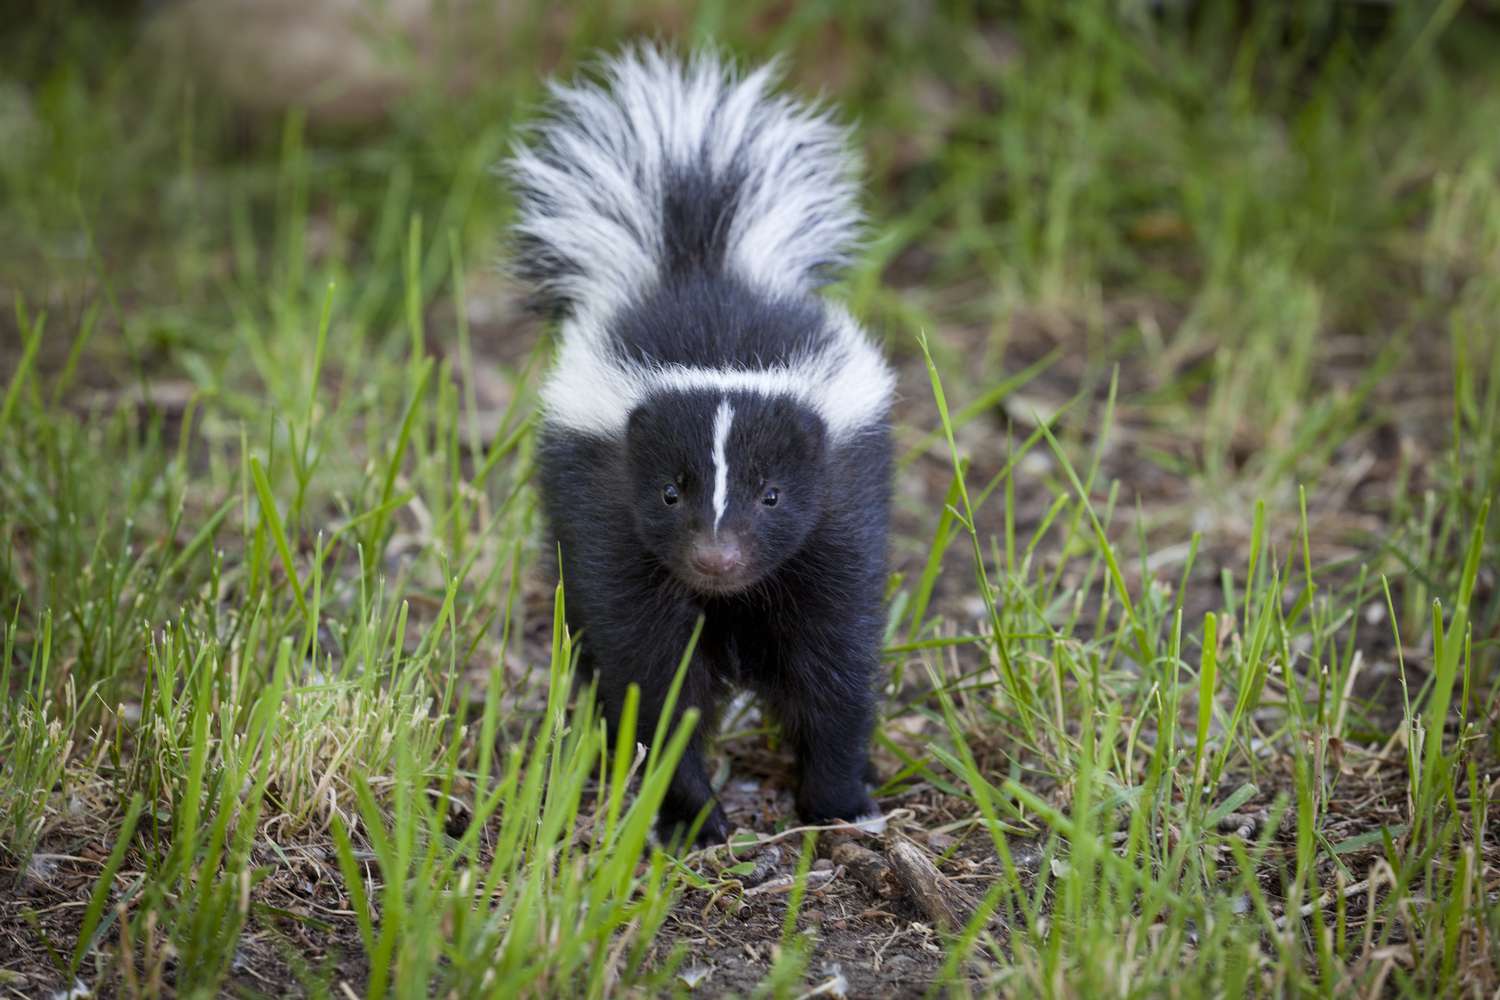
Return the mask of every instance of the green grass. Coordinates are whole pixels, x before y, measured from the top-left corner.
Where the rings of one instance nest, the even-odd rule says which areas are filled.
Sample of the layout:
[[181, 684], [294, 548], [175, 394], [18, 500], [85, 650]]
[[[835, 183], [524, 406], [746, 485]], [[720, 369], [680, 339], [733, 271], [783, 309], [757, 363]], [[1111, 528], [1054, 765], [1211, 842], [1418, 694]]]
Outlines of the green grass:
[[[248, 117], [143, 40], [132, 17], [60, 4], [0, 48], [0, 785], [0, 987], [27, 995], [77, 982], [126, 994], [600, 995], [684, 992], [686, 965], [717, 961], [703, 934], [763, 956], [740, 993], [796, 997], [827, 983], [832, 934], [808, 913], [854, 897], [808, 887], [815, 842], [779, 820], [793, 891], [748, 897], [733, 858], [662, 853], [646, 835], [685, 730], [638, 754], [633, 733], [605, 734], [587, 690], [569, 695], [576, 651], [550, 584], [531, 480], [533, 391], [548, 348], [493, 267], [510, 206], [490, 172], [552, 73], [638, 33], [717, 39], [750, 59], [781, 53], [797, 87], [823, 91], [855, 120], [871, 173], [869, 252], [838, 292], [883, 335], [902, 374], [884, 720], [875, 742], [898, 832], [924, 845], [975, 906], [913, 977], [842, 962], [854, 988], [1030, 996], [1489, 995], [1500, 985], [1492, 793], [1500, 652], [1500, 328], [1500, 20], [1485, 4], [1200, 4], [1192, 17], [1103, 1], [978, 13], [963, 5], [880, 11], [838, 0], [814, 5], [660, 4], [556, 16], [529, 9], [503, 32], [472, 32], [485, 69], [461, 99], [423, 73], [375, 124], [331, 127], [300, 111]], [[912, 919], [849, 918], [866, 958]], [[734, 896], [769, 922], [712, 918]], [[727, 740], [737, 761], [768, 740], [759, 729]]]

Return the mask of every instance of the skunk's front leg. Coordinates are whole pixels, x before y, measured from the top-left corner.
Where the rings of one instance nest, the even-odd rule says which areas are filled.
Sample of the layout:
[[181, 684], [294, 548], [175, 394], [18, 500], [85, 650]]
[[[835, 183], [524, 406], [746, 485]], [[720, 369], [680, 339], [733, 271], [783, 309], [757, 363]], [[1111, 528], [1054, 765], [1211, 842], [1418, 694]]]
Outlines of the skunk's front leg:
[[869, 772], [869, 741], [875, 718], [875, 684], [878, 662], [857, 656], [846, 659], [838, 657], [839, 651], [817, 642], [795, 641], [782, 645], [775, 683], [763, 692], [780, 721], [783, 733], [796, 753], [799, 781], [796, 804], [803, 821], [818, 824], [839, 820], [853, 821], [879, 814], [879, 808], [865, 787]]
[[[658, 812], [658, 829], [664, 841], [682, 837], [708, 803], [712, 806], [697, 835], [698, 844], [723, 843], [732, 831], [722, 806], [715, 801], [704, 756], [704, 736], [716, 714], [721, 685], [700, 651], [689, 665], [664, 735], [669, 741], [688, 707], [699, 710], [699, 721], [678, 764]], [[636, 683], [640, 690], [635, 737], [638, 742], [648, 745], [655, 735], [678, 663], [691, 633], [690, 628], [682, 633], [680, 642], [675, 645], [660, 632], [628, 638], [619, 634], [611, 635], [607, 650], [596, 650], [599, 699], [610, 731], [616, 733], [630, 683]], [[670, 629], [664, 631], [675, 638], [678, 630]]]
[[[704, 679], [706, 665], [695, 661], [690, 665], [666, 735], [669, 740], [687, 707], [697, 708], [700, 713], [699, 721], [677, 766], [658, 813], [658, 827], [661, 837], [668, 842], [682, 838], [707, 804], [711, 806], [696, 838], [698, 845], [720, 844], [727, 841], [732, 831], [725, 811], [714, 797], [703, 750], [704, 733], [716, 715], [716, 699], [710, 685]], [[654, 733], [661, 715], [662, 703], [643, 691], [638, 732], [648, 741]]]

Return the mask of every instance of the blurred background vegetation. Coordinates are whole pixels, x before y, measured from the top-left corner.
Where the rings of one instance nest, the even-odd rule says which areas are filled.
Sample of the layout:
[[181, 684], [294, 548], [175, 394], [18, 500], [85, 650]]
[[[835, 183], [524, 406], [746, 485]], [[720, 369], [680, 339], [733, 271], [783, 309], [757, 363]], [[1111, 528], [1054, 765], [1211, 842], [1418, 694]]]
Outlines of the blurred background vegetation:
[[[733, 974], [687, 919], [740, 875], [710, 861], [638, 871], [580, 860], [577, 884], [555, 885], [532, 860], [565, 849], [592, 807], [581, 791], [542, 834], [514, 832], [496, 809], [496, 733], [524, 752], [508, 802], [530, 772], [587, 776], [597, 747], [534, 728], [567, 658], [542, 575], [528, 480], [532, 392], [548, 346], [500, 268], [509, 203], [494, 168], [557, 76], [632, 38], [721, 46], [746, 62], [779, 57], [793, 90], [822, 95], [853, 123], [868, 172], [868, 252], [837, 290], [881, 334], [901, 371], [887, 724], [882, 729], [883, 803], [917, 816], [905, 830], [954, 874], [968, 872], [1008, 931], [978, 920], [943, 964], [913, 936], [904, 973], [869, 972], [885, 923], [820, 938], [861, 993], [945, 977], [965, 988], [1078, 995], [1140, 991], [1439, 992], [1496, 987], [1493, 832], [1488, 803], [1500, 637], [1500, 542], [1486, 518], [1500, 474], [1500, 14], [1489, 0], [938, 2], [485, 3], [478, 0], [170, 0], [106, 3], [13, 3], [0, 31], [0, 612], [6, 624], [0, 738], [0, 874], [19, 888], [0, 908], [16, 992], [96, 977], [128, 992], [267, 989], [267, 982], [554, 992], [672, 985], [688, 951], [717, 963], [713, 989], [799, 991], [822, 980], [762, 896], [743, 934], [784, 946]], [[727, 741], [735, 769], [763, 776], [764, 729], [748, 724]], [[525, 904], [586, 933], [576, 949], [510, 917]], [[473, 835], [440, 839], [434, 782], [466, 809]], [[500, 901], [482, 932], [457, 917], [476, 878]], [[1000, 830], [1037, 839], [1050, 866], [1010, 865]], [[350, 896], [360, 868], [385, 871], [378, 906]], [[747, 825], [785, 829], [785, 809], [740, 803]], [[1341, 888], [1365, 879], [1371, 904], [1346, 923]], [[1243, 813], [1257, 840], [1231, 844], [1216, 824]], [[401, 924], [460, 926], [428, 948]], [[1078, 846], [1107, 836], [1136, 872]], [[949, 410], [938, 408], [918, 337], [925, 335]], [[1134, 804], [1112, 832], [1099, 801]], [[302, 890], [299, 863], [322, 873], [321, 890]]]

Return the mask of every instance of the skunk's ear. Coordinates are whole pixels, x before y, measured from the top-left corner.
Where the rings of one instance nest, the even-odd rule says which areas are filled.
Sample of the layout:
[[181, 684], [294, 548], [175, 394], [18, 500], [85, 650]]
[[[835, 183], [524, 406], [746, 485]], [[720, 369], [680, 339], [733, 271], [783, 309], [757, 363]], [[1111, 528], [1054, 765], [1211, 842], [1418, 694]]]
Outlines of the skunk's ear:
[[688, 421], [682, 412], [681, 403], [670, 396], [650, 397], [633, 408], [627, 416], [625, 432], [625, 453], [635, 465], [655, 466], [672, 461], [679, 448], [680, 428]]
[[816, 412], [804, 406], [788, 402], [784, 404], [785, 425], [788, 429], [785, 445], [789, 457], [800, 462], [818, 463], [823, 459], [827, 445], [827, 431], [823, 420]]
[[650, 447], [657, 435], [658, 418], [650, 406], [643, 403], [631, 410], [627, 419], [625, 436], [627, 453], [635, 455]]

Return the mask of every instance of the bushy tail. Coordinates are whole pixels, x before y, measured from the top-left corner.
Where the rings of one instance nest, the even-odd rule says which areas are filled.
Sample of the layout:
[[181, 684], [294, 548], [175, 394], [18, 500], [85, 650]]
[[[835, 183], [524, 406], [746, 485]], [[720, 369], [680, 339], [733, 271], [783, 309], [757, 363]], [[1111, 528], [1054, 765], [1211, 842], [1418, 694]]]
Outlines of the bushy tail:
[[553, 84], [551, 113], [515, 151], [507, 166], [519, 202], [512, 267], [532, 287], [539, 305], [556, 314], [608, 314], [674, 272], [726, 268], [768, 290], [799, 294], [816, 288], [847, 262], [862, 219], [856, 201], [857, 160], [850, 150], [847, 131], [820, 108], [771, 93], [777, 70], [767, 65], [743, 75], [708, 51], [683, 60], [642, 44], [604, 62], [600, 83]]

